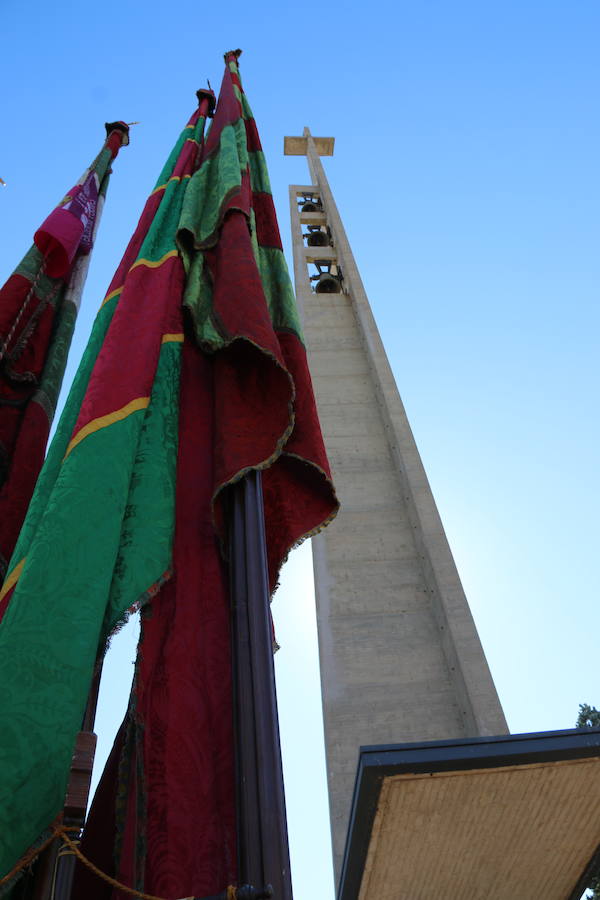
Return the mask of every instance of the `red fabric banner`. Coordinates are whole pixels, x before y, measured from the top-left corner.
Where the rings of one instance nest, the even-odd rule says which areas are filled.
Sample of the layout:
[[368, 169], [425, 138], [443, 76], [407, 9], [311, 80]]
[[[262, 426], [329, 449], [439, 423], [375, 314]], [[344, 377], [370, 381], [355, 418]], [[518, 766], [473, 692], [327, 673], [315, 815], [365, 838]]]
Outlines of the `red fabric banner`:
[[[110, 167], [128, 133], [126, 123], [114, 123], [100, 153], [81, 180], [69, 193], [61, 205], [54, 210], [34, 236], [35, 244], [0, 290], [0, 581], [4, 575], [15, 545], [42, 465], [85, 278], [85, 271], [77, 271], [77, 262], [91, 250], [97, 217], [99, 198], [106, 194], [110, 173]], [[0, 606], [0, 620], [6, 607], [3, 602]]]
[[[107, 863], [106, 841], [115, 842], [110, 874], [131, 888], [167, 898], [217, 894], [236, 881], [236, 857], [233, 724], [227, 563], [222, 553], [227, 531], [227, 492], [250, 468], [262, 469], [270, 584], [272, 589], [290, 548], [334, 518], [337, 506], [317, 416], [304, 347], [291, 310], [275, 323], [258, 259], [286, 275], [272, 199], [265, 189], [253, 190], [250, 165], [241, 174], [238, 188], [225, 193], [217, 216], [218, 228], [203, 242], [189, 224], [177, 235], [188, 273], [201, 253], [211, 312], [203, 321], [192, 304], [185, 310], [181, 376], [173, 575], [142, 612], [142, 632], [129, 711], [95, 799], [81, 849], [100, 866]], [[222, 152], [225, 128], [245, 130], [248, 153], [261, 153], [256, 125], [239, 99], [240, 82], [234, 61], [228, 61], [216, 115], [185, 197], [194, 197], [194, 179]], [[78, 865], [73, 900], [125, 900], [127, 894], [114, 890]], [[248, 225], [256, 223], [256, 244]]]

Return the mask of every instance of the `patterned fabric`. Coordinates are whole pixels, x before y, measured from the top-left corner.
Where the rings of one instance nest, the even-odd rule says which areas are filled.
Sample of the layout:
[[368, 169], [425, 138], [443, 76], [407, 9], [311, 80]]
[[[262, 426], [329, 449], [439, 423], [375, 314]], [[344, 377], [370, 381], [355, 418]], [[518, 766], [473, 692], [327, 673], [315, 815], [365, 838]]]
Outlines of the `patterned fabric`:
[[[110, 177], [110, 164], [120, 149], [123, 133], [114, 129], [94, 162], [36, 234], [35, 243], [0, 291], [0, 579], [4, 578], [41, 466], [62, 380], [88, 266], [94, 230]], [[69, 207], [85, 194], [89, 198], [86, 204], [79, 203], [77, 211]], [[4, 610], [0, 604], [0, 619]]]
[[[225, 492], [251, 466], [262, 468], [271, 587], [275, 586], [279, 568], [291, 545], [326, 524], [337, 508], [319, 428], [293, 294], [286, 269], [260, 143], [233, 57], [229, 61], [201, 164], [189, 181], [179, 221], [178, 242], [187, 273], [185, 293], [186, 318], [180, 395], [176, 517], [173, 559], [174, 576], [142, 614], [142, 634], [130, 707], [94, 801], [83, 844], [85, 853], [124, 883], [160, 896], [203, 896], [219, 892], [236, 878], [233, 723], [227, 572], [218, 546], [224, 535]], [[74, 885], [73, 900], [121, 900], [121, 896], [78, 866]]]
[[[297, 308], [284, 257], [264, 156], [254, 119], [240, 81], [236, 58], [232, 55], [220, 91], [218, 108], [207, 139], [202, 165], [190, 180], [180, 221], [178, 240], [187, 274], [185, 298], [199, 346], [216, 354], [215, 401], [219, 411], [215, 437], [215, 521], [221, 538], [224, 532], [223, 488], [232, 483], [251, 466], [264, 469], [267, 539], [271, 589], [275, 586], [279, 567], [298, 538], [307, 534], [295, 521], [315, 516], [315, 503], [321, 503], [316, 515], [317, 531], [336, 513], [337, 505], [332, 499], [329, 468], [321, 436]], [[304, 496], [309, 508], [300, 511]]]
[[[72, 745], [81, 720], [95, 657], [129, 610], [143, 605], [143, 630], [130, 709], [96, 799], [85, 838], [87, 852], [129, 885], [166, 897], [215, 894], [234, 880], [236, 863], [229, 621], [226, 565], [222, 556], [227, 488], [252, 468], [263, 468], [271, 586], [290, 547], [328, 522], [337, 509], [268, 187], [255, 128], [241, 90], [234, 56], [228, 62], [215, 120], [204, 145], [202, 116], [196, 112], [183, 132], [146, 205], [139, 224], [108, 291], [39, 480], [3, 589], [12, 598], [0, 630], [0, 727], [5, 735], [0, 760], [0, 871], [6, 871], [47, 826], [62, 806]], [[73, 897], [100, 897], [106, 885], [80, 871]]]
[[4, 873], [43, 832], [63, 806], [75, 734], [80, 728], [95, 660], [106, 644], [106, 638], [130, 608], [154, 593], [170, 568], [173, 530], [180, 352], [182, 337], [180, 297], [183, 287], [183, 268], [175, 249], [173, 227], [169, 239], [158, 234], [166, 210], [182, 203], [181, 173], [192, 171], [198, 145], [194, 135], [203, 131], [195, 116], [183, 133], [167, 164], [161, 184], [171, 178], [169, 186], [152, 193], [95, 321], [90, 338], [39, 477], [0, 597], [10, 601], [0, 627], [0, 730], [0, 870]]

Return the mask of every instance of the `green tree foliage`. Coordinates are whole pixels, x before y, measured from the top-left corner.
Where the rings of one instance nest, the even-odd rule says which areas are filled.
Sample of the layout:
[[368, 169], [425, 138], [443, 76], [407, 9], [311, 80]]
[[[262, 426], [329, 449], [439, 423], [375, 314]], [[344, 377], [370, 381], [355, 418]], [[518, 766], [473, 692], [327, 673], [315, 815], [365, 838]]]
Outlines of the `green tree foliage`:
[[587, 704], [579, 704], [579, 712], [576, 723], [576, 727], [580, 728], [587, 727], [600, 727], [600, 712], [598, 709]]
[[[579, 712], [576, 723], [576, 727], [580, 728], [589, 727], [600, 727], [600, 711], [596, 708], [584, 703], [579, 705]], [[593, 878], [589, 886], [590, 893], [586, 893], [586, 900], [600, 900], [600, 876]]]

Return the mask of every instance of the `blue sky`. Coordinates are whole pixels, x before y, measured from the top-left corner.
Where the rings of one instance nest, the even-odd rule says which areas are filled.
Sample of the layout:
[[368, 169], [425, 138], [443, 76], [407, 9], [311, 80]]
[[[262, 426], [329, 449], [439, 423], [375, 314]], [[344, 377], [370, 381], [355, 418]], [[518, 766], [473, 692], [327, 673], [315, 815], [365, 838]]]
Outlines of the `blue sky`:
[[[68, 368], [72, 376], [100, 301], [169, 149], [195, 105], [195, 90], [208, 79], [219, 88], [224, 50], [242, 46], [241, 72], [265, 148], [284, 239], [288, 242], [287, 184], [308, 182], [305, 160], [282, 156], [283, 137], [309, 125], [314, 135], [335, 135], [336, 155], [325, 163], [433, 489], [511, 730], [526, 731], [572, 727], [580, 701], [600, 705], [598, 677], [598, 388], [599, 198], [598, 47], [600, 8], [594, 0], [571, 2], [422, 2], [217, 4], [134, 2], [27, 4], [3, 0], [1, 76], [4, 137], [0, 151], [0, 174], [9, 185], [0, 191], [0, 279], [6, 279], [27, 248], [35, 229], [95, 155], [102, 141], [104, 120], [141, 120], [117, 161]], [[277, 658], [296, 900], [333, 896], [327, 858], [328, 848], [309, 555], [306, 547], [288, 564], [293, 570], [273, 603], [282, 650]], [[105, 730], [121, 673], [110, 684], [100, 726]], [[121, 637], [126, 658], [134, 639], [127, 632]]]

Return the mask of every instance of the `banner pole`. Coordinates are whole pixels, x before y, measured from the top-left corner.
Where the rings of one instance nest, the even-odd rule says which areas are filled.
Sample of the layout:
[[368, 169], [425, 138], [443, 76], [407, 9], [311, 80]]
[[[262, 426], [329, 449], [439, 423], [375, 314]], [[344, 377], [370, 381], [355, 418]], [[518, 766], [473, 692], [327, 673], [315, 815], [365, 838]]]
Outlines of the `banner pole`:
[[233, 494], [230, 527], [230, 566], [236, 767], [236, 784], [238, 851], [238, 883], [267, 889], [271, 885], [275, 900], [292, 900], [292, 891], [273, 655], [273, 645], [261, 475], [254, 470], [236, 485]]

